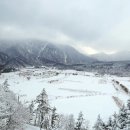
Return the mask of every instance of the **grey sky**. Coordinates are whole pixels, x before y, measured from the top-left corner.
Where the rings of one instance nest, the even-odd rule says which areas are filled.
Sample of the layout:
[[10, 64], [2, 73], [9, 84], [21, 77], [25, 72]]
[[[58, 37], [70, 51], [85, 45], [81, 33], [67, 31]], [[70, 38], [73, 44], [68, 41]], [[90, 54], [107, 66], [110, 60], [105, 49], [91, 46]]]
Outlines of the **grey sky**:
[[126, 50], [129, 51], [130, 49], [130, 0], [0, 0], [0, 39], [6, 38], [7, 39], [36, 38], [46, 40], [57, 43], [68, 44], [73, 46], [82, 51], [86, 53], [94, 53], [104, 51], [110, 53], [117, 51], [122, 51]]

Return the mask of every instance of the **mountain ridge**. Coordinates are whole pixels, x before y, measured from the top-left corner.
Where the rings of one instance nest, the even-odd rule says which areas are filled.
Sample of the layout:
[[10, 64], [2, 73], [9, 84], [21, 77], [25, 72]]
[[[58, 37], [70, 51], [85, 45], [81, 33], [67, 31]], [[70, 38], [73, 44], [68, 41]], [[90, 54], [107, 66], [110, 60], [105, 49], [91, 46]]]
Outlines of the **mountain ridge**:
[[0, 65], [4, 65], [4, 64], [9, 67], [16, 67], [35, 66], [39, 66], [51, 64], [62, 64], [66, 65], [79, 64], [84, 64], [91, 63], [96, 61], [95, 59], [80, 53], [72, 47], [70, 46], [64, 45], [60, 45], [47, 42], [38, 40], [18, 40], [10, 41], [5, 40], [1, 41], [0, 42]]
[[100, 61], [110, 62], [115, 61], [130, 61], [130, 51], [122, 51], [112, 54], [99, 53], [91, 55], [92, 58], [95, 58]]

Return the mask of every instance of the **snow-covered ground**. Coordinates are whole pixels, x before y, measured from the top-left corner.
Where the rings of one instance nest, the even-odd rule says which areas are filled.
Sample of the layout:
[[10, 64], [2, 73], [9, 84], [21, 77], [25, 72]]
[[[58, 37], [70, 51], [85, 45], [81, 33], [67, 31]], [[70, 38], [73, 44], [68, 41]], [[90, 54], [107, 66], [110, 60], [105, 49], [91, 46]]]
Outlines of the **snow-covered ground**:
[[[8, 73], [0, 75], [0, 83], [4, 82], [5, 79], [8, 79], [8, 83], [10, 84], [10, 89], [12, 90], [19, 95], [22, 95], [21, 98], [22, 101], [26, 100], [30, 101], [35, 99], [38, 94], [40, 93], [43, 88], [45, 88], [49, 96], [49, 101], [50, 99], [51, 106], [56, 106], [59, 113], [68, 114], [74, 114], [76, 119], [78, 114], [81, 110], [84, 114], [85, 118], [89, 120], [91, 125], [93, 125], [93, 124], [97, 118], [98, 114], [101, 114], [101, 117], [105, 120], [114, 113], [114, 112], [119, 110], [119, 105], [115, 102], [114, 97], [118, 98], [121, 103], [125, 103], [128, 98], [129, 98], [129, 94], [126, 93], [120, 89], [117, 90], [116, 88], [119, 88], [119, 85], [115, 83], [111, 80], [119, 81], [122, 85], [123, 83], [129, 90], [130, 88], [130, 78], [128, 77], [122, 77], [110, 76], [106, 75], [104, 76], [100, 76], [97, 74], [90, 73], [86, 72], [80, 72], [72, 70], [63, 70], [65, 71], [46, 68], [40, 69], [31, 69], [27, 68], [21, 70], [17, 72]], [[29, 130], [33, 130], [33, 128], [29, 128], [31, 129], [26, 129]]]
[[25, 128], [25, 130], [41, 130], [39, 128], [34, 126], [26, 125]]

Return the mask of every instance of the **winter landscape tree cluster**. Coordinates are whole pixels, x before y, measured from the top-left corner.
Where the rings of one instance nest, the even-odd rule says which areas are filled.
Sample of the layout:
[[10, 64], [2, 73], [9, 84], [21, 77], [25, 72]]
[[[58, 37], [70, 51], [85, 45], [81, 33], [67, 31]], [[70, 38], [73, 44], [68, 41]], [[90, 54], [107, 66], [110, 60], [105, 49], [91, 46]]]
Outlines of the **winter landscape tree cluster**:
[[[88, 123], [84, 118], [82, 112], [80, 112], [78, 117], [77, 122], [75, 119], [73, 115], [66, 115], [58, 114], [55, 107], [52, 108], [49, 103], [48, 98], [48, 96], [44, 88], [41, 93], [37, 96], [35, 101], [31, 103], [30, 108], [30, 113], [32, 113], [32, 119], [30, 123], [33, 125], [37, 126], [41, 129], [50, 130], [88, 130]], [[37, 106], [36, 108], [33, 106]], [[36, 103], [35, 104], [35, 105], [32, 104]]]
[[93, 126], [94, 130], [130, 130], [130, 100], [128, 100], [127, 103], [127, 105], [122, 107], [122, 109], [121, 107], [118, 114], [114, 113], [115, 114], [111, 117], [109, 119], [107, 123], [104, 123], [100, 116], [100, 114], [98, 117], [94, 127]]
[[48, 100], [48, 96], [44, 88], [41, 93], [37, 96], [35, 101], [32, 101], [30, 105], [23, 104], [19, 99], [19, 96], [15, 96], [17, 95], [11, 91], [8, 86], [9, 86], [7, 79], [3, 84], [0, 85], [0, 130], [23, 130], [25, 126], [25, 124], [28, 124], [36, 126], [40, 128], [40, 129], [49, 130], [88, 130], [88, 123], [84, 118], [82, 112], [80, 112], [77, 120], [76, 121], [73, 115], [66, 115], [58, 114], [55, 107], [51, 107]]
[[8, 81], [7, 83], [7, 79], [1, 86], [0, 84], [0, 130], [13, 130], [15, 129], [22, 130], [22, 129], [24, 125], [24, 124], [28, 123], [28, 122], [30, 118], [30, 113], [28, 107], [26, 107], [26, 105], [21, 103], [18, 99], [16, 95], [17, 94], [15, 94], [10, 90], [8, 86], [9, 86]]
[[[2, 84], [0, 86], [0, 130], [23, 130], [24, 126], [28, 124], [39, 127], [40, 130], [86, 130], [90, 130], [88, 121], [84, 119], [84, 116], [82, 112], [80, 112], [77, 119], [75, 119], [73, 115], [65, 115], [57, 113], [57, 111], [56, 107], [51, 107], [51, 106], [49, 102], [48, 96], [44, 88], [39, 95], [38, 95], [34, 101], [32, 101], [30, 105], [24, 104], [19, 100], [19, 96], [18, 96], [9, 89], [9, 85], [7, 80]], [[104, 122], [99, 115], [95, 124], [93, 127], [94, 130], [129, 130], [130, 128], [130, 100], [127, 100], [127, 105], [120, 108], [119, 112], [114, 114], [113, 116], [109, 118], [107, 122]]]

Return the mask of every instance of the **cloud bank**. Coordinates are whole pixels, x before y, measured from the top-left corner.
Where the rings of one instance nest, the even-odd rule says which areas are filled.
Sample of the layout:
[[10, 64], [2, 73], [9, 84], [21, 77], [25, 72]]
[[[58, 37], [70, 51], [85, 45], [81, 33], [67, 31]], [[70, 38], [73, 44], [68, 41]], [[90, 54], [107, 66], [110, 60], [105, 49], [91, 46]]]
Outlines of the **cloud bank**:
[[51, 42], [71, 45], [84, 52], [90, 54], [100, 52], [105, 52], [109, 53], [117, 51], [125, 51], [123, 50], [130, 51], [130, 35], [129, 37], [130, 31], [130, 0], [107, 0], [109, 1], [101, 0], [0, 0], [0, 39], [17, 39], [34, 38], [51, 41]]

